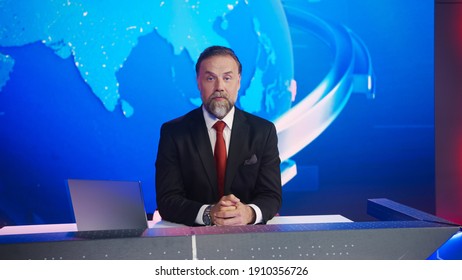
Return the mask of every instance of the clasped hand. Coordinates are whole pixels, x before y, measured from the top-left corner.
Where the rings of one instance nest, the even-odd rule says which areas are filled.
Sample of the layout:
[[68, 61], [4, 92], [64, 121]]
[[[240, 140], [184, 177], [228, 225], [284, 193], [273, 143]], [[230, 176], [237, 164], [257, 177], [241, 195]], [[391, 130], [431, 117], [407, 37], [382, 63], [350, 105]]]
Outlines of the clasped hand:
[[220, 226], [230, 225], [232, 226], [245, 225], [249, 224], [254, 223], [255, 219], [255, 213], [252, 207], [240, 202], [240, 199], [232, 194], [223, 196], [211, 209], [211, 215], [213, 224]]

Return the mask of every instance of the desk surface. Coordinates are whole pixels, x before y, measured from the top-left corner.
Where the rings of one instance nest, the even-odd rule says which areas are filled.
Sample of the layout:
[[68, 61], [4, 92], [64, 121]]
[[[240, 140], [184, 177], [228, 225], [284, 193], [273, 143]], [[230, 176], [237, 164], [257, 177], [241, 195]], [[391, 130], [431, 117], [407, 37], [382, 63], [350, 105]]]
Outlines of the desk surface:
[[163, 221], [150, 221], [149, 228], [141, 232], [128, 233], [124, 236], [100, 235], [101, 231], [93, 232], [77, 232], [76, 224], [44, 225], [6, 227], [0, 230], [0, 259], [172, 259], [329, 259], [427, 259], [433, 252], [458, 231], [458, 227], [426, 221], [400, 221], [352, 222], [339, 215], [323, 216], [277, 217], [266, 225], [226, 227], [188, 227]]
[[[156, 213], [147, 230], [131, 232], [123, 236], [107, 234], [103, 231], [89, 232], [77, 232], [76, 224], [10, 226], [0, 229], [0, 259], [172, 259], [341, 259], [426, 259], [446, 241], [459, 231], [459, 226], [422, 212], [387, 200], [375, 199], [368, 202], [368, 207], [384, 219], [372, 222], [353, 222], [340, 215], [298, 216], [277, 216], [266, 225], [259, 225], [228, 227], [189, 227], [164, 221]], [[390, 221], [389, 214], [400, 219]]]
[[[0, 235], [32, 234], [43, 233], [73, 232], [77, 231], [77, 227], [75, 223], [68, 223], [64, 224], [53, 224], [33, 225], [7, 226], [0, 229]], [[315, 215], [311, 216], [278, 216], [267, 222], [272, 225], [278, 224], [298, 224], [321, 223], [335, 223], [352, 222], [352, 221], [340, 215]], [[187, 227], [183, 225], [161, 220], [160, 216], [156, 212], [153, 217], [153, 220], [148, 221], [148, 228], [166, 228]]]

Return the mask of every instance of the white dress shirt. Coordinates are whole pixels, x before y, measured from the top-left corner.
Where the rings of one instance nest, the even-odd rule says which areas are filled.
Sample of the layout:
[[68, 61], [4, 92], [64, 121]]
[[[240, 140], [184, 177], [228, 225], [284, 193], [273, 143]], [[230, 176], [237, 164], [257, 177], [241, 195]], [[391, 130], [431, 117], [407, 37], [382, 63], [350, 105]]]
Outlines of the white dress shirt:
[[[216, 140], [216, 132], [213, 126], [216, 122], [220, 120], [210, 113], [202, 106], [202, 109], [210, 141], [212, 151], [214, 151], [215, 144]], [[225, 141], [226, 147], [226, 152], [228, 156], [229, 145], [234, 118], [235, 107], [233, 107], [228, 114], [220, 121], [223, 121], [227, 124], [223, 131], [223, 136]], [[259, 207], [253, 204], [248, 204], [248, 206], [252, 207], [256, 215], [255, 224], [262, 222], [262, 213]], [[205, 224], [203, 220], [203, 214], [208, 205], [203, 205], [200, 209], [196, 217], [195, 223], [204, 225]]]

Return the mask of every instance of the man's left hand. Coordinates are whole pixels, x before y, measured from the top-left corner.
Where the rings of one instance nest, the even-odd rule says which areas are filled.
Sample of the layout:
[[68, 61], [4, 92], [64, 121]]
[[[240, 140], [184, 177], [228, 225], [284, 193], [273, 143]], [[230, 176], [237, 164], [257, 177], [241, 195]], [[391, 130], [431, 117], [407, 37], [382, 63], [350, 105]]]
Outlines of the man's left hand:
[[240, 202], [240, 200], [233, 195], [229, 195], [227, 196], [223, 196], [218, 203], [213, 206], [211, 213], [214, 225], [223, 226], [228, 225], [232, 226], [245, 225], [254, 223], [256, 216], [255, 212], [252, 207]]

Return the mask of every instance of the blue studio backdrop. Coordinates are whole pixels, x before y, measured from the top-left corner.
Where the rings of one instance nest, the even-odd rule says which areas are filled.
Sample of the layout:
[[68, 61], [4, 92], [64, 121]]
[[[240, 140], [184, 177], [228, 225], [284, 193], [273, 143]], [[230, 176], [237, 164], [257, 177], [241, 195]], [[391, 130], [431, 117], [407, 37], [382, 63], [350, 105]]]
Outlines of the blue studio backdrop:
[[225, 45], [234, 49], [243, 64], [242, 85], [236, 106], [274, 122], [278, 130], [284, 200], [280, 215], [340, 214], [357, 221], [371, 219], [366, 213], [366, 198], [385, 197], [431, 213], [435, 211], [433, 64], [433, 0], [385, 0], [379, 1], [345, 0], [228, 1], [224, 0], [180, 1], [140, 0], [134, 1], [46, 0], [0, 0], [0, 222], [8, 224], [65, 223], [74, 221], [66, 184], [67, 178], [142, 181], [147, 213], [156, 210], [154, 175], [159, 131], [162, 123], [186, 113], [201, 104], [195, 80], [194, 65], [201, 51], [209, 45]]

